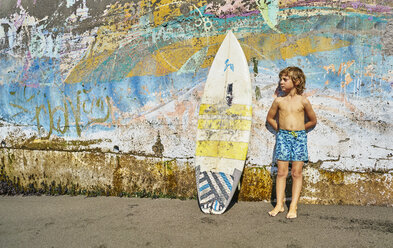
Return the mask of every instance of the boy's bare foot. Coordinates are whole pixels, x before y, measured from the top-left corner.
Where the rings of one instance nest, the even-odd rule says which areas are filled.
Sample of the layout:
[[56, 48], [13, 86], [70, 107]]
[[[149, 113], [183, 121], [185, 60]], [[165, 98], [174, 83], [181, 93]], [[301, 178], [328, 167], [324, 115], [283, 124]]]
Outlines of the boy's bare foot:
[[289, 210], [289, 211], [286, 217], [288, 219], [293, 219], [297, 218], [297, 211], [295, 210]]
[[272, 217], [274, 217], [280, 213], [284, 212], [284, 207], [279, 207], [277, 206], [271, 211], [267, 213]]

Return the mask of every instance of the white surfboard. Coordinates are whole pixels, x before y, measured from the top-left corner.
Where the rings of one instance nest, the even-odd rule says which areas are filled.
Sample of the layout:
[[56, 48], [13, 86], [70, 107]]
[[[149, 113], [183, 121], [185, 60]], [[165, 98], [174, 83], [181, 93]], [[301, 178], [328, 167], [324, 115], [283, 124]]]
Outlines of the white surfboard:
[[205, 86], [199, 112], [196, 148], [196, 181], [198, 194], [199, 206], [204, 213], [221, 214], [227, 209], [235, 192], [243, 170], [248, 148], [252, 117], [252, 98], [250, 74], [246, 58], [240, 45], [233, 33], [229, 31], [219, 49], [211, 66]]

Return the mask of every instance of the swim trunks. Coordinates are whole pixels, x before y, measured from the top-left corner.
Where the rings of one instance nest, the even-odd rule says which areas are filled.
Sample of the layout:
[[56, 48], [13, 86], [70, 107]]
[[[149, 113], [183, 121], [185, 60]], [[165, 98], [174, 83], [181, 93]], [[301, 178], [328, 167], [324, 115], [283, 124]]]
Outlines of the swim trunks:
[[307, 135], [305, 130], [297, 131], [292, 131], [284, 130], [280, 129], [276, 137], [275, 160], [288, 161], [308, 161], [307, 139]]

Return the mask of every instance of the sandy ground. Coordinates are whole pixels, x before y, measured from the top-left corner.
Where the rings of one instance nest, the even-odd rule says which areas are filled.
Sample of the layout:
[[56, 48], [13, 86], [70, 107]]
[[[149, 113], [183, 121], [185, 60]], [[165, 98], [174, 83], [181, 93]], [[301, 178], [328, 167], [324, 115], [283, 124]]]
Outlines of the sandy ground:
[[284, 213], [274, 218], [268, 216], [267, 212], [271, 209], [272, 204], [264, 202], [238, 202], [223, 215], [217, 216], [203, 214], [199, 209], [196, 200], [147, 199], [133, 198], [99, 197], [94, 198], [62, 196], [41, 196], [17, 197], [0, 196], [0, 247], [165, 247], [326, 247], [393, 247], [393, 207], [379, 207], [299, 205], [299, 219], [287, 220]]

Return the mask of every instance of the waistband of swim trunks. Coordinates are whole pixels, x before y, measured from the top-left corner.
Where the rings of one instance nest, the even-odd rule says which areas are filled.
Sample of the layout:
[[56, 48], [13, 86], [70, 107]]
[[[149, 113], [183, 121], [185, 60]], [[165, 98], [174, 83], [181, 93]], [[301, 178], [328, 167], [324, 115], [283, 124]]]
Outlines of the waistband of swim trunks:
[[302, 130], [292, 131], [283, 129], [279, 129], [279, 132], [288, 133], [290, 134], [294, 132], [295, 133], [299, 134], [304, 133], [306, 133], [306, 130]]

